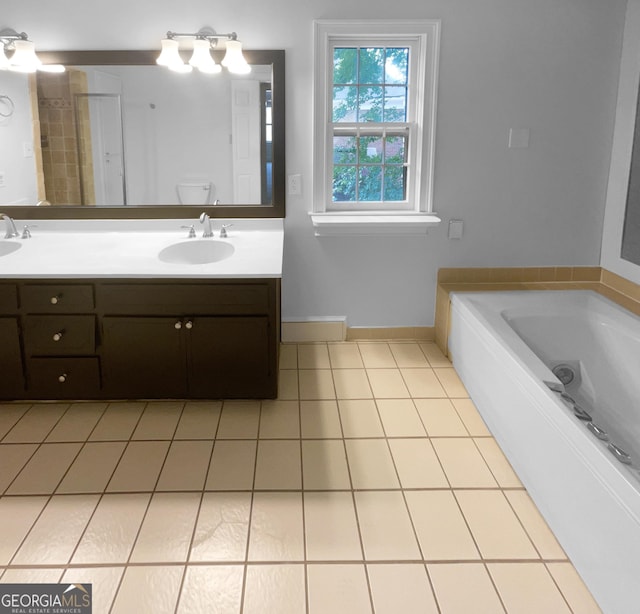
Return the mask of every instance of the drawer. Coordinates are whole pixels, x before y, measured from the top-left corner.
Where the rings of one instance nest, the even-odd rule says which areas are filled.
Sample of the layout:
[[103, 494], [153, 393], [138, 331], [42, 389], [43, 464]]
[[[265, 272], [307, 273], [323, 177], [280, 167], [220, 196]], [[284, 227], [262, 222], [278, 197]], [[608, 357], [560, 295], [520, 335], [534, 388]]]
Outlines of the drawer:
[[28, 395], [35, 398], [58, 399], [67, 399], [94, 398], [100, 394], [100, 378], [99, 361], [97, 357], [87, 358], [33, 358], [27, 361], [28, 384]]
[[25, 284], [20, 290], [22, 310], [32, 313], [80, 313], [94, 310], [94, 293], [92, 285], [50, 284]]
[[11, 314], [16, 312], [18, 307], [17, 292], [16, 286], [12, 284], [0, 284], [0, 314]]
[[24, 318], [23, 329], [25, 351], [28, 356], [37, 355], [79, 355], [95, 353], [96, 341], [96, 333], [95, 317], [91, 315], [29, 315]]
[[265, 314], [269, 312], [269, 303], [270, 289], [268, 283], [227, 284], [223, 283], [213, 284], [138, 284], [101, 284], [96, 288], [98, 309], [105, 314], [116, 315], [232, 315]]

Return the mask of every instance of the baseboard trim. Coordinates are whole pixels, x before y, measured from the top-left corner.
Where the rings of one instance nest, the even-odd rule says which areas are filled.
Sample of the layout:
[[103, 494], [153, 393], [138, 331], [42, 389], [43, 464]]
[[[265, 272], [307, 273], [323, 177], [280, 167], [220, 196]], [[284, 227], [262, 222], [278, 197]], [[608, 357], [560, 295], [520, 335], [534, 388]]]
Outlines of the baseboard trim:
[[435, 337], [435, 327], [351, 327], [347, 329], [347, 340], [407, 340], [434, 341]]
[[308, 342], [344, 341], [347, 337], [347, 333], [346, 318], [333, 318], [331, 319], [322, 319], [303, 321], [283, 321], [281, 324], [281, 337], [283, 342], [297, 343]]
[[345, 318], [337, 317], [333, 318], [321, 318], [310, 320], [283, 321], [281, 325], [281, 340], [286, 343], [325, 342], [380, 340], [408, 340], [435, 341], [435, 327], [347, 327]]

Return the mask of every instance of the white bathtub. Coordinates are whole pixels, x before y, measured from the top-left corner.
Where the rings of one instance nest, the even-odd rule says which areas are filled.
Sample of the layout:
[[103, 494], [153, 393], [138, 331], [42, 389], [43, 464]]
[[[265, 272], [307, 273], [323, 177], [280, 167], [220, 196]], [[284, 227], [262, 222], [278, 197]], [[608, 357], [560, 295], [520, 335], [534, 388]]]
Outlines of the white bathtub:
[[[640, 318], [592, 291], [524, 291], [520, 292], [453, 293], [449, 350], [455, 367], [486, 422], [557, 537], [605, 613], [619, 614], [640, 611]], [[575, 370], [574, 380], [564, 386], [551, 370], [560, 363]], [[564, 399], [549, 386], [568, 392], [575, 402]], [[563, 377], [570, 373], [566, 369], [560, 372]]]

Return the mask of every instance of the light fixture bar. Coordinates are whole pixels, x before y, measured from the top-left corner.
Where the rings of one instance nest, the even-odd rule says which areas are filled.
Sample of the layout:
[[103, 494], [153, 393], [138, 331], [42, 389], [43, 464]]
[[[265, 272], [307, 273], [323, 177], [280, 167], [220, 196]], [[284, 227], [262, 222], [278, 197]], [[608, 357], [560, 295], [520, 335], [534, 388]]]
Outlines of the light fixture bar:
[[237, 33], [233, 32], [224, 34], [219, 34], [207, 29], [203, 29], [195, 33], [180, 33], [168, 31], [166, 35], [166, 39], [172, 39], [178, 37], [187, 37], [211, 41], [220, 39], [237, 40]]
[[[251, 67], [246, 61], [242, 53], [242, 43], [238, 41], [236, 32], [218, 34], [211, 28], [207, 26], [194, 33], [186, 33], [167, 31], [165, 38], [161, 40], [161, 52], [156, 61], [159, 65], [167, 66], [171, 70], [179, 72], [189, 72], [192, 68], [196, 68], [201, 72], [209, 74], [219, 73], [222, 69], [215, 61], [210, 52], [217, 46], [218, 40], [226, 40], [226, 53], [221, 63], [230, 73], [245, 74], [251, 72]], [[192, 57], [186, 65], [180, 55], [178, 38], [194, 38]]]

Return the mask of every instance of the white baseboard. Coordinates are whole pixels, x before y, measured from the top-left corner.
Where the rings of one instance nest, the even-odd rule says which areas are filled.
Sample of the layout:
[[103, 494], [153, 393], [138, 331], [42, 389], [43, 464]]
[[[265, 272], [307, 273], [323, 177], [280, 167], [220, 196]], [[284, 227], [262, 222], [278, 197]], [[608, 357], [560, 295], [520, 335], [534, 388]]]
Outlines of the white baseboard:
[[281, 337], [283, 342], [290, 342], [294, 343], [305, 342], [340, 341], [346, 340], [347, 336], [347, 332], [346, 317], [335, 317], [333, 318], [317, 318], [305, 320], [298, 319], [291, 321], [283, 320], [281, 324]]

